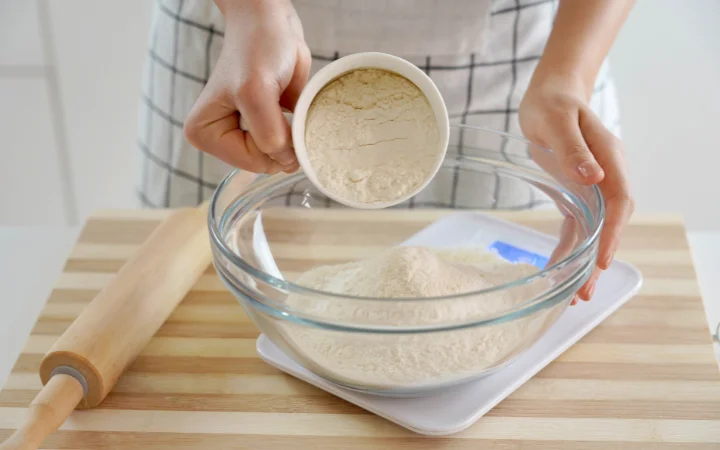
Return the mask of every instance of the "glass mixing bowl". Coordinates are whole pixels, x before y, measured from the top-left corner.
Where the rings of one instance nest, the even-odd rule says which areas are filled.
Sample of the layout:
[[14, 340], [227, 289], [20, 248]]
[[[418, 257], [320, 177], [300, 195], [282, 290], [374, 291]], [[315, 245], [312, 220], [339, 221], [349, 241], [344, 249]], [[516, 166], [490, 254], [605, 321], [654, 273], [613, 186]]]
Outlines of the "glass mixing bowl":
[[[357, 210], [340, 205], [321, 194], [302, 173], [255, 177], [236, 170], [226, 177], [212, 196], [208, 219], [215, 271], [263, 333], [296, 362], [317, 375], [347, 388], [383, 395], [415, 395], [460, 384], [486, 375], [508, 364], [540, 338], [563, 312], [595, 267], [598, 241], [605, 210], [597, 187], [574, 184], [563, 177], [553, 153], [511, 135], [469, 126], [452, 126], [449, 150], [438, 175], [424, 190], [404, 204], [381, 210]], [[454, 296], [406, 298], [374, 298], [350, 296], [313, 289], [295, 282], [301, 273], [320, 266], [343, 263], [373, 256], [401, 243], [440, 218], [459, 213], [489, 216], [542, 233], [551, 244], [534, 273], [490, 288]], [[502, 298], [517, 299], [510, 307]], [[437, 314], [438, 309], [451, 313]]]

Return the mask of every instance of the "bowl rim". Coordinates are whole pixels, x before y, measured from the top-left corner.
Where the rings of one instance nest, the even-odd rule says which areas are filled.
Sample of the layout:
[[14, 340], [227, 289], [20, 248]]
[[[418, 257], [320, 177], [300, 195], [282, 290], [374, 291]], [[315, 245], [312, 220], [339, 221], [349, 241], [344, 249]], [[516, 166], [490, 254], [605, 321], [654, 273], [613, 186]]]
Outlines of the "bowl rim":
[[[226, 175], [214, 191], [210, 200], [207, 219], [210, 238], [224, 256], [237, 267], [250, 275], [289, 293], [305, 295], [317, 295], [327, 298], [366, 301], [434, 301], [450, 300], [483, 295], [518, 287], [548, 276], [575, 261], [591, 248], [594, 243], [598, 241], [605, 222], [605, 202], [597, 185], [586, 186], [591, 188], [598, 202], [598, 217], [597, 224], [590, 234], [567, 256], [551, 265], [525, 277], [484, 289], [465, 293], [430, 297], [405, 297], [397, 298], [356, 296], [325, 291], [304, 286], [269, 274], [248, 263], [229, 248], [221, 237], [219, 228], [215, 216], [215, 210], [219, 195], [234, 176], [242, 170], [236, 168]], [[478, 126], [461, 124], [453, 124], [449, 128], [463, 128], [484, 131], [541, 148], [522, 137], [509, 133]], [[538, 299], [547, 295], [548, 291], [543, 291], [533, 298], [511, 309], [518, 310], [532, 304]], [[546, 172], [531, 168], [523, 168], [524, 171], [533, 172], [542, 176], [550, 176]], [[253, 181], [252, 185], [259, 179], [268, 179], [277, 175], [268, 176], [264, 175]], [[552, 152], [549, 148], [542, 150]], [[281, 176], [289, 176], [284, 174], [277, 174]]]

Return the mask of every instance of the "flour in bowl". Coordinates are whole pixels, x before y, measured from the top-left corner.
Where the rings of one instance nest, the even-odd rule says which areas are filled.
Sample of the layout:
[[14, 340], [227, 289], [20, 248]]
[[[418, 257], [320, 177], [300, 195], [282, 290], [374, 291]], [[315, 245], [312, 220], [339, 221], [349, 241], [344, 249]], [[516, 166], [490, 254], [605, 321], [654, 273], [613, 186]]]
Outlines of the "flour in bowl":
[[308, 111], [305, 132], [305, 145], [310, 163], [320, 184], [329, 192], [344, 199], [363, 204], [383, 203], [400, 198], [419, 188], [434, 171], [438, 157], [439, 130], [433, 109], [421, 90], [407, 79], [391, 72], [379, 69], [358, 69], [341, 76], [323, 88], [314, 99]]
[[[499, 315], [526, 302], [548, 288], [545, 280], [485, 294], [440, 300], [422, 300], [418, 298], [456, 295], [486, 289], [531, 275], [538, 269], [526, 264], [512, 264], [488, 252], [478, 249], [439, 250], [420, 247], [397, 247], [389, 250], [373, 258], [344, 264], [317, 267], [301, 275], [295, 283], [319, 290], [359, 297], [385, 298], [381, 300], [321, 297], [312, 295], [290, 295], [287, 300], [288, 306], [306, 316], [339, 325], [371, 328], [384, 326], [423, 327], [467, 324]], [[470, 378], [512, 359], [550, 325], [567, 303], [561, 301], [557, 306], [514, 320], [450, 331], [398, 334], [388, 334], [336, 331], [283, 322], [278, 329], [292, 352], [313, 370], [341, 384], [368, 389], [409, 389], [443, 385]]]

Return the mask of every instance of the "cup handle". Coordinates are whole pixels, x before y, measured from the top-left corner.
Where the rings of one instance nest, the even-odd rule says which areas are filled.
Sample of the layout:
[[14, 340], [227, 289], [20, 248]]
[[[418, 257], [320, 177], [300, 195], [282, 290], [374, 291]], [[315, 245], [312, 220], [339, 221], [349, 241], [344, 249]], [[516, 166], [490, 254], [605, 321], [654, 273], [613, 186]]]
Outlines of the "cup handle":
[[[290, 125], [292, 124], [293, 114], [288, 110], [284, 108], [282, 110], [283, 114], [288, 122], [289, 126]], [[247, 123], [241, 114], [239, 121], [239, 126], [241, 130], [246, 132], [249, 131], [248, 126], [247, 128]]]

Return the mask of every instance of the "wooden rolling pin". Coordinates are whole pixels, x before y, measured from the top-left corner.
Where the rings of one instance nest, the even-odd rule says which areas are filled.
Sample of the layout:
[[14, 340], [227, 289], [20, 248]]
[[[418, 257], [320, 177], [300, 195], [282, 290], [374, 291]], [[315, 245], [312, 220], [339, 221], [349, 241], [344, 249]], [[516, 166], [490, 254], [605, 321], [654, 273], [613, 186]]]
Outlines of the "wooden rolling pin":
[[211, 258], [206, 222], [207, 208], [205, 204], [200, 207], [180, 210], [172, 215], [154, 230], [135, 255], [125, 263], [112, 282], [101, 291], [56, 342], [41, 362], [40, 375], [44, 386], [29, 407], [24, 423], [0, 446], [0, 450], [36, 450], [46, 437], [58, 429], [75, 408], [91, 408], [97, 406], [108, 394], [126, 368], [131, 364], [206, 269]]

